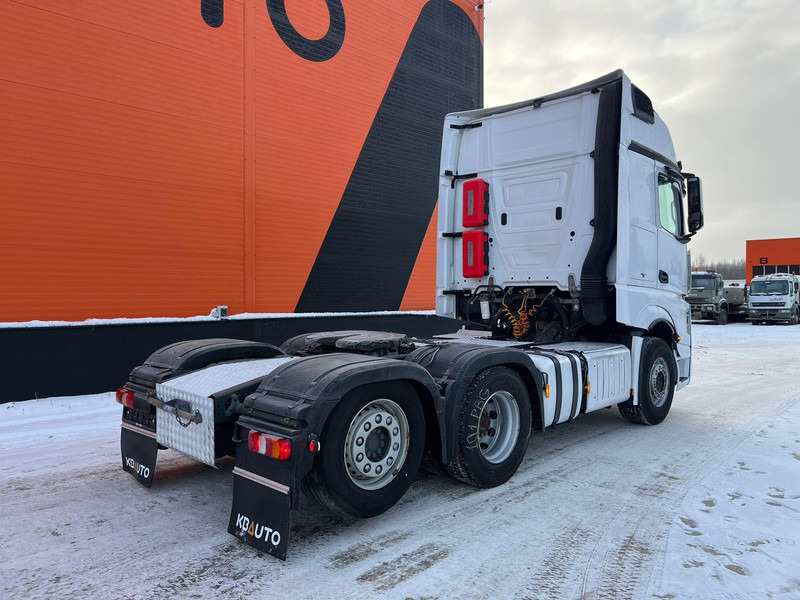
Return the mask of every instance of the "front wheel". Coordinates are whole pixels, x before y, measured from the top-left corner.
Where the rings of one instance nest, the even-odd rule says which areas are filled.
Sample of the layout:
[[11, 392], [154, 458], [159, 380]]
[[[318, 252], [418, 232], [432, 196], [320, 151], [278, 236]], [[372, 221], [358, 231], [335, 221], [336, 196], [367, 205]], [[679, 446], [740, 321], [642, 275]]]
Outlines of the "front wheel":
[[403, 495], [412, 483], [421, 463], [425, 442], [425, 419], [419, 398], [409, 383], [398, 381], [366, 385], [346, 394], [330, 415], [320, 438], [320, 450], [315, 457], [312, 469], [303, 481], [303, 489], [308, 495], [333, 512], [345, 516], [364, 518], [378, 515], [392, 507]]
[[531, 425], [531, 406], [526, 386], [518, 374], [509, 368], [501, 366], [487, 368], [478, 374], [468, 388], [463, 400], [458, 432], [458, 454], [456, 460], [446, 466], [447, 472], [456, 479], [483, 488], [494, 487], [506, 482], [517, 470], [527, 449]]
[[721, 308], [718, 313], [716, 319], [716, 325], [724, 325], [728, 323], [728, 312], [727, 308]]
[[632, 399], [617, 405], [621, 414], [629, 422], [648, 425], [655, 425], [660, 423], [666, 418], [671, 406], [677, 381], [677, 370], [672, 352], [666, 342], [659, 338], [647, 337], [643, 341], [639, 367], [638, 391], [640, 400], [635, 406]]
[[799, 320], [797, 307], [794, 307], [789, 323], [791, 325], [797, 325]]

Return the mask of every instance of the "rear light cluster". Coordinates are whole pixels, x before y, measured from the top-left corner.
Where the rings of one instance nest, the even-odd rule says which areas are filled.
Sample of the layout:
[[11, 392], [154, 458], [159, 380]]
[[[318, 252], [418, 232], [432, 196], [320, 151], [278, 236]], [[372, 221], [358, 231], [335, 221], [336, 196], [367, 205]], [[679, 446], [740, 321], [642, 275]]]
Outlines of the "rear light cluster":
[[128, 389], [123, 387], [116, 390], [116, 401], [126, 407], [133, 409], [134, 407], [134, 399], [135, 395], [134, 391]]
[[289, 439], [273, 437], [267, 434], [255, 431], [250, 431], [248, 437], [248, 446], [249, 450], [266, 456], [280, 460], [289, 460], [291, 456], [291, 442]]
[[[489, 274], [489, 235], [482, 229], [469, 229], [462, 232], [462, 259], [463, 277], [468, 278], [480, 278]], [[482, 228], [489, 224], [489, 185], [484, 179], [472, 179], [463, 183], [462, 224], [464, 228]]]

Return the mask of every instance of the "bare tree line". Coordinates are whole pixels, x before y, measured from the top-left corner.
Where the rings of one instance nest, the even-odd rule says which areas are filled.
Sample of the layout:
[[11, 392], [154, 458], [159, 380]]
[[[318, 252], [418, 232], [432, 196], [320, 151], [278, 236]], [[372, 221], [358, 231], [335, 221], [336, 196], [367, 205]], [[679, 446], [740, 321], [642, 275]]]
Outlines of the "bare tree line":
[[699, 255], [692, 260], [692, 266], [693, 270], [712, 271], [720, 273], [725, 281], [740, 279], [742, 280], [746, 278], [746, 259], [738, 259], [715, 261], [707, 260], [703, 255]]

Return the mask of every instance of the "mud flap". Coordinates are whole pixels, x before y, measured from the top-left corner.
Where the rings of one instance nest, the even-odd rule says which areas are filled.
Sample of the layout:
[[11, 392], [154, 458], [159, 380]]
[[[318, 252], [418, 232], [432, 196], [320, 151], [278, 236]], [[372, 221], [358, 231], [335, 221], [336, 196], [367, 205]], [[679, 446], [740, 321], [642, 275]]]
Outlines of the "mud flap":
[[234, 471], [234, 483], [233, 500], [228, 532], [257, 549], [268, 553], [282, 560], [286, 560], [290, 530], [291, 492], [290, 488], [235, 466]]
[[147, 430], [135, 427], [123, 422], [122, 426], [120, 443], [123, 469], [133, 475], [135, 479], [150, 489], [152, 482], [155, 468], [158, 449], [158, 444], [155, 433]]

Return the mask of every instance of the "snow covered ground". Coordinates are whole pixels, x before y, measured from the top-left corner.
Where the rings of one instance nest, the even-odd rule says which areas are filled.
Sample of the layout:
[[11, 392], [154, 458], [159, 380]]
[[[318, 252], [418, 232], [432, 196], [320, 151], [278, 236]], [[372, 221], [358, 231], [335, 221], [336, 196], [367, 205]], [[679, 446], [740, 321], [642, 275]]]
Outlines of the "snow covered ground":
[[731, 324], [724, 327], [694, 325], [695, 360], [692, 385], [677, 394], [670, 417], [656, 428], [630, 425], [613, 409], [587, 415], [568, 425], [532, 435], [526, 459], [510, 483], [491, 490], [480, 490], [423, 472], [400, 503], [384, 515], [365, 521], [345, 521], [309, 504], [294, 516], [288, 561], [284, 563], [257, 552], [226, 533], [230, 505], [233, 461], [224, 459], [215, 470], [171, 451], [160, 453], [153, 489], [147, 491], [121, 470], [118, 446], [120, 410], [111, 394], [0, 404], [0, 598], [51, 598], [140, 599], [159, 598], [363, 598], [698, 599], [800, 599], [800, 389], [797, 370], [800, 327]]

